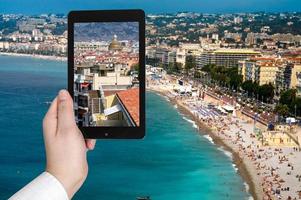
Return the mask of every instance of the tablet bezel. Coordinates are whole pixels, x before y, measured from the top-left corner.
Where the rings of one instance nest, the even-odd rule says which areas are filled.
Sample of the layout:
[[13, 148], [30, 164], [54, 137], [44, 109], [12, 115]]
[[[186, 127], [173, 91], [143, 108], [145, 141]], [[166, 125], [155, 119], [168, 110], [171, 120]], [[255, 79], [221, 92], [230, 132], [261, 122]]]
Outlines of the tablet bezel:
[[85, 138], [92, 138], [123, 139], [139, 139], [145, 137], [145, 14], [143, 10], [95, 10], [91, 11], [73, 11], [69, 12], [68, 17], [68, 90], [73, 99], [74, 97], [74, 23], [99, 22], [139, 22], [139, 66], [141, 70], [139, 70], [139, 80], [141, 80], [139, 84], [139, 104], [140, 127], [79, 127]]

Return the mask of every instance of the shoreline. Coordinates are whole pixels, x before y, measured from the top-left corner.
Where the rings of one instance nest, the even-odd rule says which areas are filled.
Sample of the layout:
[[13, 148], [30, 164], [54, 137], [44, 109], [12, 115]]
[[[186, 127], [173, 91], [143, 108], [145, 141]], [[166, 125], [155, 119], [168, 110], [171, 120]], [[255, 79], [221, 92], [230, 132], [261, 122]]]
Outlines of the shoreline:
[[10, 56], [21, 57], [25, 57], [37, 59], [50, 60], [56, 61], [60, 61], [64, 62], [67, 61], [67, 57], [63, 57], [50, 55], [48, 56], [49, 55], [33, 54], [25, 54], [21, 53], [5, 52], [0, 52], [0, 56]]
[[256, 183], [255, 183], [254, 179], [256, 179], [255, 174], [251, 172], [255, 170], [252, 164], [241, 157], [237, 151], [230, 145], [226, 143], [223, 139], [216, 135], [213, 130], [212, 130], [204, 123], [195, 117], [191, 111], [184, 105], [177, 100], [170, 97], [163, 92], [158, 89], [151, 88], [147, 88], [148, 91], [151, 91], [168, 98], [169, 99], [171, 104], [176, 105], [179, 112], [185, 115], [195, 122], [197, 125], [199, 134], [203, 135], [204, 136], [207, 134], [212, 138], [213, 142], [217, 147], [221, 147], [222, 149], [231, 153], [232, 155], [232, 162], [237, 168], [237, 172], [242, 178], [248, 186], [249, 187], [245, 190], [251, 195], [254, 200], [258, 200], [263, 199], [262, 187], [256, 187]]

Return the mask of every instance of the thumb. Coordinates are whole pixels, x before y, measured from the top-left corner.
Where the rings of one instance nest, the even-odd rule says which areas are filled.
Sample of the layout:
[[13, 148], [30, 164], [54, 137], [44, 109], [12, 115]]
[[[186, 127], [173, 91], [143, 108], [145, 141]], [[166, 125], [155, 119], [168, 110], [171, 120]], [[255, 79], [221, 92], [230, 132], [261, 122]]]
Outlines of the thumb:
[[67, 129], [74, 128], [75, 125], [76, 127], [75, 120], [73, 106], [73, 101], [69, 93], [65, 90], [61, 90], [59, 93], [58, 98], [58, 129], [65, 130]]

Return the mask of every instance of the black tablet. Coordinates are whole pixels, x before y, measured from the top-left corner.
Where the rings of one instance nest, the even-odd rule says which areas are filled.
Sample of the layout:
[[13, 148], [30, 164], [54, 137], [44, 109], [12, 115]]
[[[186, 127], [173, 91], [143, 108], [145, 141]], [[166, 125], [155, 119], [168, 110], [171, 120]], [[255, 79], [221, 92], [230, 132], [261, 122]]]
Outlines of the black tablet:
[[118, 138], [127, 139], [143, 138], [145, 134], [145, 15], [143, 10], [100, 10], [96, 11], [71, 11], [68, 16], [68, 89], [74, 100], [74, 110], [76, 123], [86, 138]]

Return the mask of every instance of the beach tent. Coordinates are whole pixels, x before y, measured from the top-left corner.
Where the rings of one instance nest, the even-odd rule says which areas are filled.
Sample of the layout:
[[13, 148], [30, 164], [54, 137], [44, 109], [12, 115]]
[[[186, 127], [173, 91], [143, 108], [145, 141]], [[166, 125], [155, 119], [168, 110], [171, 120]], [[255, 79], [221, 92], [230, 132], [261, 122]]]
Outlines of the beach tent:
[[186, 90], [184, 86], [180, 86], [179, 89], [179, 93], [181, 94], [185, 94]]
[[232, 116], [236, 117], [237, 115], [236, 114], [236, 110], [234, 109], [232, 113]]
[[192, 87], [193, 86], [189, 85], [185, 88], [185, 92], [187, 93], [191, 93], [192, 91]]
[[292, 117], [288, 117], [287, 119], [286, 117], [286, 122], [287, 124], [296, 123], [296, 119]]
[[192, 97], [198, 97], [199, 95], [199, 90], [195, 88], [194, 87], [191, 91]]
[[229, 105], [224, 105], [222, 108], [228, 113], [233, 113], [234, 109], [234, 107]]
[[220, 106], [218, 106], [217, 109], [223, 114], [229, 114]]

